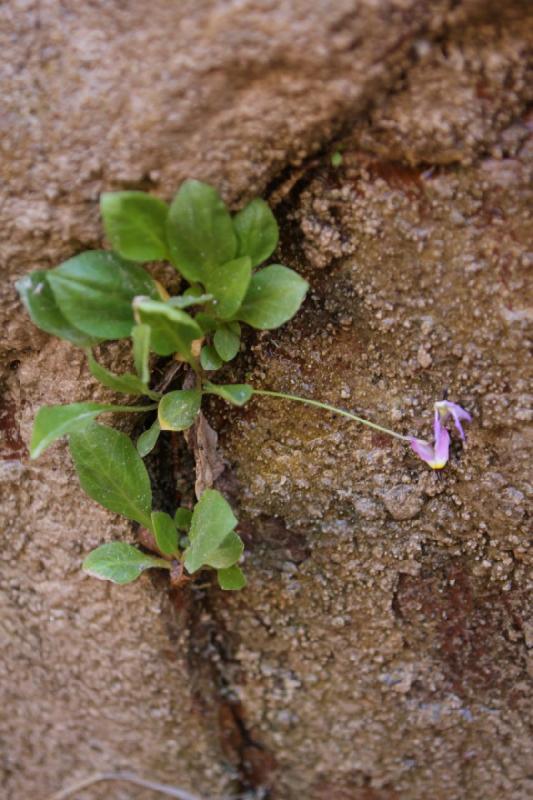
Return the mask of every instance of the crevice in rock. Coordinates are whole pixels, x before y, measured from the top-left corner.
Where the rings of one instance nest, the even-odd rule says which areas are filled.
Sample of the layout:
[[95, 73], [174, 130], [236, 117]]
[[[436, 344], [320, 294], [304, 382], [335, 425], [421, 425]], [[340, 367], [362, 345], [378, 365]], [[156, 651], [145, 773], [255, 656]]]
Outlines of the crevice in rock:
[[[233, 654], [235, 646], [230, 632], [217, 614], [212, 599], [212, 591], [219, 591], [211, 575], [205, 572], [188, 586], [169, 590], [175, 613], [167, 612], [166, 626], [169, 640], [177, 645], [179, 626], [187, 628], [188, 650], [186, 656], [195, 708], [204, 721], [205, 727], [215, 732], [221, 754], [233, 779], [231, 789], [236, 794], [260, 800], [272, 800], [272, 780], [275, 770], [275, 760], [257, 739], [246, 723], [246, 712], [238, 694], [239, 666]], [[172, 514], [178, 505], [192, 505], [194, 498], [195, 467], [192, 455], [183, 436], [177, 433], [159, 437], [156, 448], [145, 460], [152, 482], [154, 507]], [[151, 419], [145, 418], [132, 433], [134, 439], [151, 424]], [[224, 485], [232, 483], [231, 473], [222, 477]], [[159, 575], [152, 578], [158, 587], [162, 586]], [[140, 543], [149, 547], [149, 542], [139, 539]], [[175, 380], [176, 386], [182, 381], [178, 376]]]
[[[217, 732], [222, 756], [230, 766], [234, 776], [233, 790], [238, 794], [245, 793], [256, 800], [273, 800], [273, 780], [275, 776], [276, 766], [274, 757], [259, 741], [247, 723], [245, 710], [236, 689], [239, 682], [239, 664], [234, 655], [235, 644], [229, 631], [217, 613], [211, 598], [210, 588], [196, 588], [192, 586], [190, 591], [187, 607], [188, 614], [189, 648], [187, 655], [190, 673], [195, 682], [195, 698], [204, 715]], [[211, 687], [209, 697], [201, 690], [207, 686]]]

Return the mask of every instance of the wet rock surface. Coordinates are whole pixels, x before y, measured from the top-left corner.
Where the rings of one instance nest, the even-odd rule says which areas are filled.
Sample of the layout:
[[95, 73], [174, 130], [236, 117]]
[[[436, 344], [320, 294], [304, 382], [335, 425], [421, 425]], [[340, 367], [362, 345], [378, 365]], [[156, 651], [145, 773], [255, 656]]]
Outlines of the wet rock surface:
[[[2, 777], [9, 800], [50, 793], [69, 781], [100, 769], [127, 768], [212, 796], [249, 789], [279, 800], [345, 800], [528, 798], [528, 649], [533, 641], [527, 603], [531, 378], [527, 365], [531, 153], [526, 70], [531, 31], [526, 4], [384, 3], [269, 4], [260, 2], [155, 4], [97, 4], [14, 3], [2, 12], [9, 26], [2, 171], [7, 190], [0, 214], [3, 223], [1, 481], [5, 555], [1, 569], [3, 658]], [[145, 188], [169, 198], [182, 178], [191, 176], [213, 181], [234, 206], [264, 191], [282, 225], [278, 258], [306, 275], [313, 287], [304, 309], [287, 328], [249, 338], [250, 351], [230, 371], [256, 384], [334, 402], [409, 435], [430, 435], [432, 402], [446, 390], [474, 414], [466, 449], [455, 443], [450, 464], [441, 474], [431, 473], [406, 445], [318, 411], [264, 398], [234, 412], [213, 400], [207, 409], [229, 466], [219, 482], [240, 510], [250, 588], [234, 596], [203, 587], [170, 597], [163, 577], [120, 588], [83, 578], [78, 569], [84, 552], [107, 538], [135, 539], [135, 531], [82, 496], [62, 444], [34, 464], [26, 456], [32, 417], [38, 405], [113, 396], [94, 388], [81, 353], [36, 331], [19, 308], [12, 281], [31, 268], [52, 266], [79, 250], [101, 245], [96, 198], [104, 188]], [[150, 792], [118, 785], [80, 792], [79, 798], [149, 798]], [[112, 345], [103, 356], [117, 367], [127, 359], [125, 347]], [[331, 167], [330, 152], [342, 151], [342, 166]]]

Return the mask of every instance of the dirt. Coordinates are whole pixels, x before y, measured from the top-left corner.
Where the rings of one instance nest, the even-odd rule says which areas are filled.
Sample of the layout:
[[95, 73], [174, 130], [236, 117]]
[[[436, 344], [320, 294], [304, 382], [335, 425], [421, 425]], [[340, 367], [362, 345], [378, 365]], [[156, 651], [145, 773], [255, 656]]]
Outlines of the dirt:
[[[523, 800], [531, 795], [527, 649], [533, 641], [528, 605], [531, 420], [528, 287], [531, 165], [528, 56], [532, 35], [527, 3], [383, 2], [188, 2], [120, 3], [30, 2], [4, 6], [4, 110], [2, 116], [2, 345], [1, 480], [4, 542], [1, 575], [2, 683], [0, 769], [8, 800], [46, 795], [97, 770], [126, 769], [212, 797], [243, 792], [276, 800], [421, 800], [430, 794], [438, 800]], [[81, 576], [82, 554], [111, 537], [134, 541], [136, 530], [81, 495], [63, 443], [32, 463], [27, 450], [33, 415], [40, 405], [114, 395], [93, 385], [82, 353], [35, 330], [20, 308], [12, 282], [32, 268], [53, 266], [77, 251], [102, 244], [96, 199], [105, 188], [144, 188], [168, 199], [185, 176], [216, 183], [233, 208], [259, 192], [273, 204], [282, 230], [277, 259], [305, 274], [313, 288], [301, 314], [282, 330], [248, 337], [249, 351], [230, 371], [258, 385], [333, 402], [406, 434], [429, 436], [432, 403], [446, 392], [474, 414], [465, 448], [456, 441], [444, 472], [432, 474], [407, 446], [329, 414], [264, 398], [232, 412], [213, 399], [206, 408], [228, 466], [219, 483], [239, 511], [250, 587], [233, 595], [208, 586], [170, 593], [164, 577], [146, 577], [124, 589]], [[154, 793], [117, 784], [79, 792], [76, 797], [150, 800]], [[120, 368], [129, 358], [124, 345], [110, 345], [103, 352], [106, 362]], [[167, 453], [157, 473], [167, 494]], [[332, 167], [330, 155], [340, 150], [342, 166]], [[165, 268], [155, 266], [158, 277], [175, 280]]]

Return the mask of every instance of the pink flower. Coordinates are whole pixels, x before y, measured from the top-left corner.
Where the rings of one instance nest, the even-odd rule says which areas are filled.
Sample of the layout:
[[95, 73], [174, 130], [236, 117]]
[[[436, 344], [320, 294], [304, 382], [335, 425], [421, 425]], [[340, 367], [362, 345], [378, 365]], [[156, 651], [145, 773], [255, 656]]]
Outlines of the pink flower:
[[454, 424], [460, 435], [462, 440], [465, 441], [465, 436], [463, 428], [461, 424], [461, 419], [471, 423], [472, 419], [470, 414], [458, 404], [447, 401], [440, 401], [435, 403], [435, 408], [438, 412], [443, 423], [445, 424], [449, 416], [453, 417]]
[[465, 436], [461, 420], [471, 422], [472, 418], [470, 414], [458, 404], [447, 401], [439, 401], [434, 404], [435, 411], [434, 418], [434, 445], [414, 437], [410, 439], [410, 444], [415, 453], [433, 469], [441, 469], [446, 465], [449, 455], [450, 436], [448, 431], [444, 426], [450, 417], [464, 442]]
[[434, 424], [434, 437], [435, 441], [433, 445], [425, 441], [414, 437], [410, 439], [410, 444], [415, 453], [433, 469], [441, 469], [447, 464], [449, 453], [450, 437], [448, 431], [441, 423], [439, 412], [435, 409]]

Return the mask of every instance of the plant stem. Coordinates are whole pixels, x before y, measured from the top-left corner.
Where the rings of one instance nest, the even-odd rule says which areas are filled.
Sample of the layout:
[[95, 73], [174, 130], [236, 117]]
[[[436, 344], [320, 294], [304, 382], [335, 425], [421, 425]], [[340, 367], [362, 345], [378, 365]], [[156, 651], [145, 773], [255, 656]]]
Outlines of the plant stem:
[[121, 413], [126, 412], [143, 412], [156, 409], [158, 408], [158, 403], [155, 403], [142, 406], [133, 406], [117, 405], [109, 409], [109, 412], [117, 412]]
[[140, 786], [178, 800], [202, 800], [197, 795], [193, 795], [187, 791], [165, 784], [141, 778], [133, 773], [125, 771], [123, 772], [107, 772], [97, 773], [83, 780], [81, 780], [52, 795], [48, 800], [63, 800], [82, 790], [99, 782], [112, 781], [121, 781]]
[[298, 402], [325, 410], [342, 416], [400, 440], [409, 442], [411, 437], [400, 434], [392, 430], [372, 422], [347, 411], [316, 400], [311, 399], [285, 393], [266, 390], [253, 389], [253, 394], [284, 399]]

